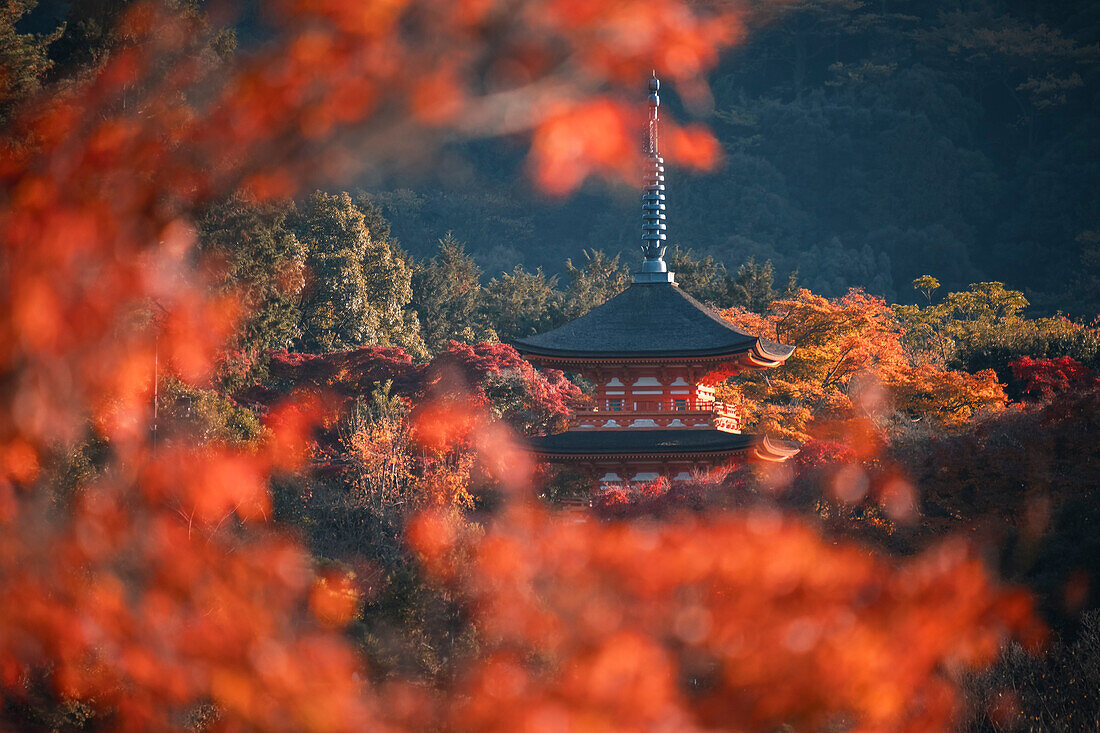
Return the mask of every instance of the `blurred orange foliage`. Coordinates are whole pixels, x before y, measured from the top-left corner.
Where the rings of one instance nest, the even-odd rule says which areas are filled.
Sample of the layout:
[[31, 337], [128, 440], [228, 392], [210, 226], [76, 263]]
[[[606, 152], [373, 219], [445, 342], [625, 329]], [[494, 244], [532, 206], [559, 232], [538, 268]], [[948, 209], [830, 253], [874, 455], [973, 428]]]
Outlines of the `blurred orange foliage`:
[[1015, 633], [1035, 644], [1043, 638], [1024, 593], [996, 589], [979, 559], [960, 542], [950, 542], [897, 568], [856, 546], [827, 542], [802, 523], [765, 510], [715, 518], [605, 523], [580, 522], [520, 506], [489, 526], [486, 534], [467, 537], [436, 514], [420, 517], [409, 537], [438, 577], [465, 592], [488, 649], [466, 674], [445, 712], [451, 728], [467, 730], [654, 730], [768, 730], [786, 723], [810, 730], [847, 722], [855, 730], [946, 730], [957, 706], [953, 685], [962, 671], [992, 661], [1006, 633]]

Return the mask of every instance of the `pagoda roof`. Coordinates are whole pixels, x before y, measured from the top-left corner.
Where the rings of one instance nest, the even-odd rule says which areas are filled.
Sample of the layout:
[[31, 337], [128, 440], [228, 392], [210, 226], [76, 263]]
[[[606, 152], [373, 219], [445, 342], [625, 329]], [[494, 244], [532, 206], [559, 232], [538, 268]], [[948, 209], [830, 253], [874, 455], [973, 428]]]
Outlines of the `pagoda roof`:
[[766, 367], [778, 364], [790, 356], [794, 349], [750, 334], [735, 327], [712, 310], [680, 289], [674, 282], [636, 282], [624, 291], [571, 322], [545, 333], [514, 341], [513, 345], [524, 355], [575, 359], [701, 357], [753, 353]]
[[534, 453], [547, 458], [572, 459], [643, 457], [666, 458], [711, 456], [740, 453], [752, 450], [760, 459], [781, 461], [797, 453], [801, 447], [800, 443], [769, 438], [765, 435], [735, 433], [714, 429], [621, 429], [576, 429], [557, 434], [527, 438], [528, 444]]

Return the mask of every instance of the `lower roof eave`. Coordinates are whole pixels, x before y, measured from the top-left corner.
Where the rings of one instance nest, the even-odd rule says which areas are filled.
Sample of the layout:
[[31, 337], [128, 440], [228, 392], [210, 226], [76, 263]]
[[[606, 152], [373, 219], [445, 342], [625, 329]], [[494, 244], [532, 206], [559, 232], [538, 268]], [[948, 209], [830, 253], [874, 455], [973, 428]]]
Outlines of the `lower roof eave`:
[[785, 362], [787, 357], [775, 357], [761, 350], [754, 349], [754, 350], [746, 354], [743, 359], [747, 368], [760, 369], [774, 368], [780, 366]]
[[754, 455], [761, 460], [772, 462], [783, 462], [797, 454], [801, 449], [801, 443], [774, 439], [765, 434], [759, 439], [754, 447]]
[[716, 459], [737, 457], [747, 453], [754, 448], [748, 445], [747, 447], [720, 451], [670, 452], [616, 453], [558, 453], [531, 451], [533, 455], [540, 459], [564, 461], [607, 460], [677, 460], [686, 461], [702, 459]]
[[726, 447], [694, 448], [686, 447], [625, 450], [601, 449], [595, 445], [588, 447], [569, 450], [548, 450], [529, 445], [528, 451], [538, 459], [552, 461], [678, 460], [682, 461], [727, 459], [749, 455], [759, 460], [771, 462], [782, 462], [797, 454], [801, 448], [800, 443], [772, 438], [766, 435], [750, 435], [741, 434], [747, 439], [743, 445]]

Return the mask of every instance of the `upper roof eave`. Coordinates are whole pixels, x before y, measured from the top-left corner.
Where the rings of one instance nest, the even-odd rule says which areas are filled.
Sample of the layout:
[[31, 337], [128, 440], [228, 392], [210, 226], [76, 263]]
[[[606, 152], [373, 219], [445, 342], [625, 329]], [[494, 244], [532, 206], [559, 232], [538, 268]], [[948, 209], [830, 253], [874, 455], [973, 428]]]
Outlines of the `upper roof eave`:
[[771, 438], [765, 434], [730, 433], [714, 429], [693, 430], [657, 429], [621, 429], [576, 429], [554, 435], [527, 438], [528, 449], [544, 459], [573, 460], [605, 459], [628, 457], [648, 457], [668, 459], [728, 455], [750, 452], [761, 460], [781, 462], [798, 453], [801, 448], [799, 443]]
[[794, 349], [745, 332], [671, 283], [635, 283], [624, 291], [580, 317], [547, 332], [513, 341], [512, 345], [522, 354], [558, 359], [596, 360], [615, 358], [638, 360], [663, 360], [671, 358], [695, 358], [749, 355], [754, 362], [749, 366], [760, 368], [778, 365], [790, 356]]
[[643, 351], [585, 351], [542, 348], [529, 345], [520, 340], [511, 341], [512, 346], [523, 355], [560, 358], [593, 359], [618, 358], [637, 360], [653, 359], [658, 360], [686, 357], [711, 357], [738, 356], [746, 354], [753, 354], [769, 360], [783, 360], [788, 355], [778, 355], [768, 350], [758, 348], [756, 343], [750, 343], [742, 347], [689, 350]]

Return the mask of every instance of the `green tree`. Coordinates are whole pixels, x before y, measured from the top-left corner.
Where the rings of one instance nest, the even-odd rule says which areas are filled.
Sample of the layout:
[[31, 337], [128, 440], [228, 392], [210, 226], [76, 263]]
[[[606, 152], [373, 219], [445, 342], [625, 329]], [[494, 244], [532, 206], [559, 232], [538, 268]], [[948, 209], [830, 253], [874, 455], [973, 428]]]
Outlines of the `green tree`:
[[[905, 330], [904, 345], [912, 351], [921, 352], [950, 367], [973, 372], [993, 368], [1004, 383], [1012, 380], [1008, 364], [1021, 356], [1036, 358], [1054, 358], [1069, 356], [1094, 369], [1100, 357], [1100, 332], [1062, 317], [1029, 318], [1022, 312], [1030, 305], [1022, 292], [1008, 289], [1000, 282], [973, 283], [966, 291], [948, 293], [941, 302], [926, 306], [895, 306], [895, 313]], [[926, 278], [919, 278], [914, 284], [922, 283]]]
[[682, 249], [678, 246], [673, 246], [666, 257], [669, 269], [676, 274], [677, 281], [684, 290], [699, 300], [720, 308], [731, 306], [729, 295], [730, 281], [729, 274], [724, 264], [716, 261], [709, 255], [701, 257], [690, 249]]
[[564, 294], [556, 288], [557, 277], [547, 277], [540, 267], [533, 274], [517, 264], [512, 273], [503, 273], [490, 281], [485, 288], [483, 308], [486, 320], [503, 341], [533, 335], [553, 328], [564, 322]]
[[302, 303], [302, 335], [298, 346], [305, 351], [330, 351], [368, 345], [401, 346], [415, 355], [424, 352], [418, 319], [412, 308], [411, 267], [403, 255], [388, 240], [372, 237], [362, 210], [354, 204], [347, 193], [332, 195], [317, 191], [308, 200], [296, 221], [296, 236], [306, 247], [309, 273]]
[[216, 389], [205, 389], [193, 386], [175, 377], [168, 376], [161, 379], [158, 401], [159, 412], [156, 437], [158, 444], [168, 445], [176, 441], [198, 440], [203, 444], [240, 444], [257, 440], [263, 435], [264, 429], [258, 416], [249, 409], [241, 406]]
[[435, 256], [418, 264], [412, 277], [415, 308], [419, 318], [425, 343], [433, 353], [440, 351], [452, 340], [468, 343], [496, 339], [496, 335], [484, 320], [484, 292], [480, 284], [481, 270], [471, 256], [466, 253], [464, 244], [455, 239], [452, 233], [448, 233], [440, 242]]
[[[785, 294], [774, 288], [774, 268], [770, 260], [761, 265], [757, 265], [754, 258], [750, 258], [741, 265], [729, 286], [730, 296], [733, 305], [758, 313], [763, 313], [773, 301]], [[796, 289], [796, 274], [791, 272], [785, 293], [790, 294]]]
[[[677, 241], [714, 254], [733, 273], [747, 257], [773, 262], [780, 290], [785, 272], [798, 269], [802, 284], [823, 295], [839, 298], [853, 285], [890, 299], [907, 296], [912, 278], [934, 272], [946, 292], [963, 291], [970, 282], [1000, 280], [1023, 292], [1046, 315], [1059, 309], [1086, 317], [1097, 313], [1087, 283], [1067, 293], [1090, 246], [1078, 236], [1097, 227], [1096, 183], [1100, 178], [1097, 113], [1100, 3], [1021, 4], [997, 0], [960, 4], [801, 0], [797, 2], [747, 4], [752, 31], [738, 51], [737, 62], [720, 66], [712, 76], [714, 103], [713, 127], [727, 153], [726, 166], [706, 176], [674, 176], [669, 191], [669, 222]], [[555, 204], [517, 193], [512, 173], [520, 162], [474, 147], [468, 161], [480, 173], [478, 191], [399, 191], [377, 194], [400, 235], [410, 242], [433, 242], [441, 219], [460, 232], [484, 269], [510, 271], [516, 262], [550, 271], [567, 255], [580, 265], [582, 248], [622, 251], [633, 266], [636, 211], [635, 199], [592, 190]], [[504, 242], [524, 242], [523, 259]]]
[[360, 190], [355, 197], [356, 206], [363, 212], [365, 224], [373, 237], [384, 240], [391, 240], [391, 224], [385, 217], [381, 206], [376, 202], [375, 198], [366, 192]]
[[962, 61], [979, 73], [994, 73], [1011, 94], [1019, 124], [1026, 130], [1028, 147], [1035, 145], [1041, 113], [1049, 113], [1066, 104], [1072, 91], [1085, 86], [1079, 72], [1095, 65], [1097, 54], [1096, 45], [1083, 44], [1074, 39], [1076, 27], [1068, 27], [1065, 32], [1044, 22], [1032, 23], [1005, 12], [995, 12], [996, 5], [976, 4], [972, 9], [968, 7], [941, 14], [936, 24], [917, 33], [918, 40], [948, 63]]
[[1030, 304], [1021, 292], [1007, 289], [1002, 282], [982, 282], [971, 284], [967, 291], [947, 294], [942, 305], [955, 320], [965, 322], [989, 324], [1014, 318]]
[[565, 268], [570, 279], [570, 283], [566, 293], [566, 315], [570, 320], [581, 316], [626, 289], [631, 281], [631, 274], [627, 265], [621, 263], [619, 254], [610, 259], [602, 250], [584, 251], [585, 261], [581, 267], [575, 266], [569, 258], [565, 262]]
[[237, 337], [237, 347], [253, 359], [261, 350], [287, 348], [301, 335], [301, 316], [300, 301], [304, 285], [306, 250], [288, 226], [291, 207], [271, 205], [255, 206], [238, 198], [213, 206], [200, 221], [199, 244], [203, 253], [221, 260], [225, 270], [224, 286], [236, 292], [249, 314]]

